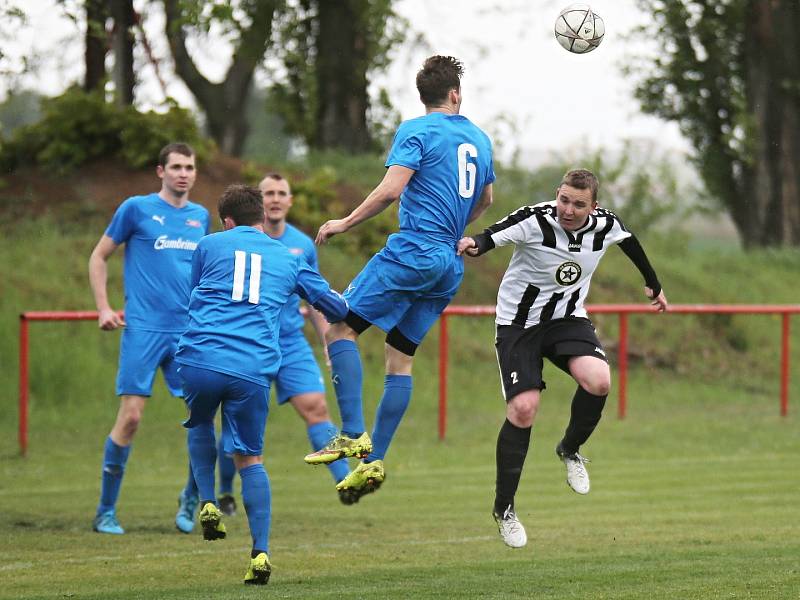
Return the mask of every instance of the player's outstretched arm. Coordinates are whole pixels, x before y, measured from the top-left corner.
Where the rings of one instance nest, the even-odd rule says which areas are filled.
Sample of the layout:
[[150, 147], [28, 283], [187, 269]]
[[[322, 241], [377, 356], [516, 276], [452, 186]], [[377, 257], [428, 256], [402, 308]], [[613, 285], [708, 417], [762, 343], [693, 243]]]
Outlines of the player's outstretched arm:
[[657, 307], [660, 313], [667, 310], [668, 304], [660, 283], [654, 270], [647, 257], [643, 248], [636, 237], [632, 235], [619, 243], [619, 246], [641, 273], [645, 281], [645, 294], [651, 300], [651, 304]]
[[109, 303], [107, 293], [107, 260], [118, 246], [110, 236], [103, 235], [93, 250], [89, 260], [89, 274], [90, 284], [99, 314], [98, 319], [98, 326], [104, 330], [112, 330], [125, 325], [124, 318], [112, 309]]
[[346, 301], [341, 294], [331, 289], [330, 285], [319, 272], [305, 265], [301, 265], [298, 270], [295, 291], [314, 308], [322, 313], [329, 323], [341, 322], [347, 315], [349, 308]]
[[378, 214], [384, 210], [398, 198], [405, 188], [414, 172], [414, 170], [398, 165], [393, 165], [388, 168], [383, 179], [373, 191], [366, 197], [364, 201], [345, 218], [328, 221], [321, 226], [314, 242], [319, 245], [325, 243], [330, 237], [345, 232], [362, 222]]
[[457, 248], [457, 255], [467, 254], [469, 256], [478, 256], [478, 250], [476, 241], [473, 237], [465, 236], [458, 241]]

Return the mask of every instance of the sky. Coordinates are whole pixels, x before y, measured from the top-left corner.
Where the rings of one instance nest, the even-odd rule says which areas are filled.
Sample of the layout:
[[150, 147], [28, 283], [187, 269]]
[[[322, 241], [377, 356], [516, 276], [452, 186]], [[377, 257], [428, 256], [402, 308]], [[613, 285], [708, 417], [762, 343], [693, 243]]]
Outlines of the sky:
[[[422, 43], [407, 43], [396, 51], [391, 67], [373, 78], [372, 89], [386, 88], [404, 120], [423, 113], [414, 84], [414, 75], [429, 54], [450, 54], [464, 61], [466, 72], [461, 84], [464, 97], [462, 112], [491, 135], [501, 157], [517, 153], [524, 162], [533, 162], [545, 153], [580, 154], [584, 149], [619, 148], [625, 140], [652, 140], [664, 150], [687, 151], [689, 147], [675, 125], [641, 113], [632, 94], [633, 82], [621, 75], [621, 66], [630, 61], [632, 53], [655, 52], [654, 46], [635, 46], [623, 37], [636, 25], [649, 18], [637, 9], [634, 0], [594, 0], [590, 6], [605, 21], [606, 33], [601, 46], [590, 54], [574, 55], [561, 48], [552, 34], [558, 12], [571, 2], [563, 0], [396, 0], [395, 9], [410, 22], [409, 38]], [[82, 33], [51, 0], [28, 0], [24, 4], [32, 25], [18, 32], [10, 58], [18, 60], [23, 54], [40, 64], [39, 76], [22, 80], [23, 84], [54, 95], [82, 77]], [[227, 54], [212, 46], [194, 47], [195, 57], [208, 78], [221, 77], [227, 67]], [[139, 74], [145, 82], [137, 92], [144, 106], [157, 106], [163, 99], [163, 91], [155, 82], [153, 68], [144, 63]], [[191, 94], [166, 68], [167, 92], [185, 105], [193, 105]], [[164, 22], [160, 14], [150, 11], [146, 16], [146, 30], [157, 32]], [[156, 56], [168, 58], [167, 46], [156, 33], [149, 36]], [[140, 10], [146, 5], [140, 0], [134, 4]]]

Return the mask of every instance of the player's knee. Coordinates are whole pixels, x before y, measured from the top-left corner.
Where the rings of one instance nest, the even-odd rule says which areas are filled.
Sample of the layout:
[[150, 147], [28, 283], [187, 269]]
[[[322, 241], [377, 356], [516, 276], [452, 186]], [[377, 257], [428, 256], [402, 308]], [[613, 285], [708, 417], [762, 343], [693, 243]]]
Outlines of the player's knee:
[[610, 376], [601, 373], [587, 379], [581, 386], [589, 393], [596, 396], [606, 396], [609, 394], [611, 385]]
[[344, 339], [348, 339], [352, 341], [356, 340], [358, 336], [357, 332], [345, 322], [338, 322], [331, 325], [325, 332], [325, 339], [327, 344], [331, 344], [334, 342]]
[[519, 427], [527, 427], [532, 425], [538, 411], [540, 396], [538, 390], [530, 390], [519, 394], [510, 400], [507, 407], [507, 417], [513, 424]]
[[323, 396], [320, 393], [319, 397], [313, 398], [299, 406], [296, 405], [299, 413], [308, 426], [323, 422], [330, 421], [330, 416]]

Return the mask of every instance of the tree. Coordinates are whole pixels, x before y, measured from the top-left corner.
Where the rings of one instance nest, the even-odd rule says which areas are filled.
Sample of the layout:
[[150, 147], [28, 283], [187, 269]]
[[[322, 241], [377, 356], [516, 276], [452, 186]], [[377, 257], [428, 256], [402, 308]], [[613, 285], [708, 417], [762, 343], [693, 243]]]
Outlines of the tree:
[[[200, 0], [163, 0], [166, 17], [166, 32], [178, 76], [186, 83], [205, 113], [209, 132], [223, 152], [238, 156], [242, 150], [247, 131], [245, 108], [255, 70], [262, 61], [270, 41], [273, 17], [280, 0], [243, 0], [234, 8], [230, 2], [211, 3]], [[221, 24], [231, 33], [234, 50], [231, 64], [223, 80], [218, 83], [211, 83], [198, 69], [187, 48], [187, 30], [208, 31], [214, 23]]]
[[88, 92], [101, 88], [105, 82], [106, 76], [105, 60], [108, 50], [108, 38], [106, 30], [106, 21], [110, 15], [107, 0], [86, 0], [85, 5], [86, 22], [85, 45], [85, 73], [83, 89]]
[[695, 149], [695, 160], [707, 188], [730, 213], [745, 247], [791, 245], [800, 245], [800, 45], [795, 37], [800, 24], [800, 7], [795, 0], [637, 0], [641, 9], [653, 15], [651, 22], [640, 29], [640, 33], [657, 39], [662, 50], [654, 59], [630, 68], [632, 73], [647, 73], [638, 83], [636, 94], [644, 111], [677, 122]]
[[133, 29], [136, 23], [137, 16], [133, 6], [133, 0], [110, 0], [110, 15], [114, 21], [114, 34], [112, 44], [114, 55], [114, 69], [115, 99], [119, 105], [126, 106], [133, 105], [135, 81], [133, 56], [134, 52], [135, 37]]
[[371, 149], [373, 144], [368, 117], [370, 111], [369, 74], [386, 66], [389, 61], [390, 49], [402, 42], [404, 21], [393, 11], [391, 0], [342, 0], [335, 2], [323, 0], [300, 0], [289, 5], [282, 21], [279, 54], [285, 73], [284, 80], [273, 85], [273, 96], [290, 132], [302, 136], [310, 148], [318, 149], [337, 148], [353, 152], [361, 152]]

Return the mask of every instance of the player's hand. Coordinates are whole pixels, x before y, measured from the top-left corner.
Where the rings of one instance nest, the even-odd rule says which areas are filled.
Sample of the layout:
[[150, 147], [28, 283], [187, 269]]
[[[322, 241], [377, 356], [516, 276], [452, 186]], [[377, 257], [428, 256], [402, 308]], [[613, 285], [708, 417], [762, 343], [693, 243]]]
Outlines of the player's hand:
[[98, 323], [100, 329], [108, 331], [113, 330], [126, 325], [124, 317], [112, 309], [110, 308], [99, 310]]
[[315, 243], [318, 245], [325, 243], [330, 238], [337, 234], [346, 232], [349, 228], [345, 219], [339, 219], [337, 220], [330, 220], [323, 224], [320, 228], [315, 239]]
[[656, 306], [659, 312], [665, 312], [668, 308], [668, 303], [664, 293], [662, 289], [658, 296], [654, 296], [652, 289], [646, 286], [645, 291], [646, 296], [651, 300], [651, 305]]
[[464, 237], [457, 243], [457, 255], [461, 255], [465, 253], [469, 256], [477, 256], [478, 252], [477, 245], [473, 237]]

